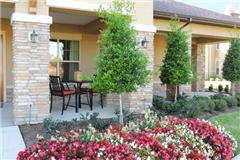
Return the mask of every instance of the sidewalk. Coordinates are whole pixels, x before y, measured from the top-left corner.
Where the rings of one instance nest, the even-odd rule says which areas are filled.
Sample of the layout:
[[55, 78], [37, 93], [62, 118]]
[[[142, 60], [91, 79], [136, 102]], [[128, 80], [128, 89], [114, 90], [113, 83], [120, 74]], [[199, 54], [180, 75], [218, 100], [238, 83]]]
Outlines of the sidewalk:
[[0, 142], [1, 140], [0, 147], [0, 159], [3, 160], [15, 160], [17, 156], [18, 152], [25, 149], [25, 145], [21, 134], [19, 129], [18, 126], [11, 126], [9, 127], [0, 127]]
[[8, 104], [2, 108], [0, 108], [0, 160], [15, 160], [17, 156], [18, 152], [25, 149], [25, 145], [21, 134], [19, 128], [13, 124], [11, 116], [12, 116], [11, 111], [12, 110], [8, 108], [6, 108], [10, 106]]

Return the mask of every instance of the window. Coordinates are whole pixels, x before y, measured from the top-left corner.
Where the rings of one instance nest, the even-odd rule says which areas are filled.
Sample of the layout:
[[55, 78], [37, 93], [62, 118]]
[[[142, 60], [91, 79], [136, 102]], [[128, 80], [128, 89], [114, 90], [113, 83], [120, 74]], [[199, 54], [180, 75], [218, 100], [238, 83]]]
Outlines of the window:
[[50, 47], [49, 51], [50, 55], [50, 63], [49, 74], [52, 75], [58, 75], [64, 80], [74, 80], [74, 72], [80, 69], [80, 65], [79, 46], [79, 41], [75, 40], [67, 40], [51, 39], [50, 42]]

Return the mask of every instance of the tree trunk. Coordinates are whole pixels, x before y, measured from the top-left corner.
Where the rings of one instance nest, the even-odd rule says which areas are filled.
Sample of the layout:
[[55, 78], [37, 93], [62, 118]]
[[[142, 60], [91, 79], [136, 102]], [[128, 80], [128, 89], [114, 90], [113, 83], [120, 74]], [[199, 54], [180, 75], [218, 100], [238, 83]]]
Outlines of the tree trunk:
[[174, 101], [175, 95], [175, 86], [173, 85], [167, 84], [166, 87], [166, 99], [169, 101]]
[[178, 86], [176, 84], [175, 89], [174, 103], [175, 102], [177, 101], [178, 91]]
[[232, 96], [235, 96], [235, 82], [231, 82], [231, 92]]
[[122, 99], [122, 95], [120, 92], [119, 96], [120, 110], [119, 120], [120, 124], [123, 124], [123, 108]]

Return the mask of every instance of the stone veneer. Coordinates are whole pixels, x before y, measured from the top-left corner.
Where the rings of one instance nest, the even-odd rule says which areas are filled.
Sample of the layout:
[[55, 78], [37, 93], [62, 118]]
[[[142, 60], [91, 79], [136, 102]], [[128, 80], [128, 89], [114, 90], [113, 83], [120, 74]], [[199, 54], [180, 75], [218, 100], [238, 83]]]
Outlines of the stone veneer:
[[[13, 21], [12, 25], [13, 33], [13, 82], [14, 80], [13, 89], [13, 108], [14, 106], [13, 115], [15, 124], [23, 124], [29, 122], [30, 108], [30, 104], [32, 105], [31, 112], [31, 123], [35, 123], [40, 122], [45, 118], [49, 116], [49, 76], [48, 72], [49, 66], [49, 39], [50, 35], [49, 28], [49, 24], [36, 23]], [[38, 39], [37, 43], [32, 43], [29, 39], [29, 35], [34, 29], [38, 35]]]
[[13, 88], [11, 87], [7, 87], [6, 90], [6, 94], [7, 98], [6, 96], [7, 103], [12, 103], [13, 99]]
[[[153, 78], [151, 77], [148, 84], [144, 87], [138, 89], [136, 92], [132, 93], [128, 93], [123, 95], [123, 102], [124, 108], [128, 108], [131, 110], [130, 111], [143, 113], [146, 109], [147, 108], [152, 105], [153, 91]], [[142, 47], [139, 48], [144, 52], [147, 57], [149, 62], [147, 70], [153, 71], [153, 67], [154, 63], [153, 61], [154, 51], [154, 46], [153, 41], [154, 37], [154, 33], [148, 32], [138, 32], [137, 39], [139, 40], [143, 38], [145, 35], [148, 42], [147, 46], [146, 48]], [[105, 97], [105, 105], [114, 106], [119, 106], [119, 96], [115, 94], [110, 94]]]
[[240, 93], [240, 82], [232, 82], [233, 88], [231, 88], [235, 90], [233, 91], [230, 92], [237, 94], [235, 93]]
[[[153, 76], [151, 76], [148, 83], [143, 87], [138, 89], [137, 92], [131, 93], [129, 97], [129, 107], [131, 111], [135, 111], [137, 112], [144, 113], [148, 107], [152, 105], [153, 93]], [[153, 72], [154, 64], [154, 33], [150, 32], [138, 32], [137, 39], [139, 40], [143, 38], [145, 36], [148, 42], [146, 48], [142, 47], [140, 47], [141, 51], [145, 54], [148, 59], [148, 64], [147, 69]]]
[[193, 44], [192, 47], [192, 65], [194, 73], [197, 74], [197, 80], [192, 83], [192, 91], [204, 91], [205, 72], [205, 45], [201, 44]]

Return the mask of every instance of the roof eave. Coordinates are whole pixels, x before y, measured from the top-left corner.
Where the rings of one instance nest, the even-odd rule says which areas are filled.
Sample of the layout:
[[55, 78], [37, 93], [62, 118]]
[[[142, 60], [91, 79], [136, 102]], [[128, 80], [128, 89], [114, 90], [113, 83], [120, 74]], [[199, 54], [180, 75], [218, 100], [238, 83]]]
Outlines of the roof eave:
[[[180, 14], [176, 14], [180, 19], [180, 20], [182, 19], [191, 18], [193, 19], [192, 23], [206, 24], [222, 26], [227, 27], [235, 27], [240, 28], [240, 23], [236, 23], [230, 22], [219, 20], [208, 19], [208, 18], [197, 17], [186, 15]], [[164, 12], [154, 11], [154, 18], [161, 18], [170, 19], [174, 14], [175, 13], [170, 13]]]

